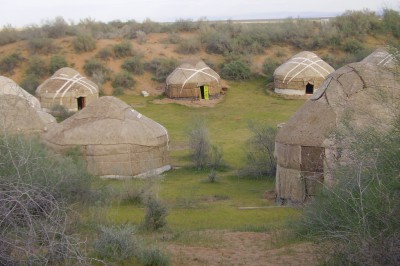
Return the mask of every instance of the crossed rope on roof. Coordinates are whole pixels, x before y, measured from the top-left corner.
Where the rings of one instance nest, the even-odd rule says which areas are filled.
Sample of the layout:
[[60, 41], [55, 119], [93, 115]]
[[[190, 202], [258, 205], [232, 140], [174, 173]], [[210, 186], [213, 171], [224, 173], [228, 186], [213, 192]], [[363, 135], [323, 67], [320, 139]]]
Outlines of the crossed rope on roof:
[[219, 81], [218, 78], [206, 72], [204, 72], [205, 70], [210, 69], [209, 67], [205, 67], [201, 69], [197, 69], [181, 68], [176, 68], [179, 70], [189, 71], [193, 71], [193, 72], [184, 82], [181, 88], [180, 93], [182, 93], [183, 88], [188, 81], [195, 76], [200, 73], [204, 74], [211, 77], [216, 80], [219, 85]]
[[[319, 59], [320, 60], [313, 61], [307, 58], [303, 57], [296, 57], [286, 63], [289, 64], [296, 64], [296, 66], [291, 69], [291, 70], [287, 72], [283, 81], [284, 82], [285, 82], [289, 74], [301, 66], [305, 66], [300, 70], [299, 70], [296, 74], [292, 76], [288, 82], [289, 83], [290, 82], [297, 76], [306, 70], [306, 69], [311, 68], [323, 78], [327, 75], [322, 74], [320, 70], [324, 71], [328, 74], [330, 74], [330, 71], [329, 71], [317, 63], [323, 62], [323, 60]], [[317, 66], [321, 69], [319, 70], [313, 66]], [[299, 61], [295, 62], [297, 61], [295, 60], [301, 60]], [[315, 57], [313, 58], [317, 58], [319, 57]]]
[[86, 77], [84, 77], [79, 74], [77, 74], [70, 78], [65, 74], [60, 74], [60, 76], [52, 77], [49, 79], [54, 80], [62, 80], [66, 81], [56, 92], [53, 98], [53, 100], [57, 97], [60, 92], [63, 91], [61, 95], [60, 104], [62, 104], [62, 99], [65, 95], [72, 87], [74, 84], [78, 84], [86, 88], [93, 94], [97, 92], [97, 90], [94, 86], [83, 80]]

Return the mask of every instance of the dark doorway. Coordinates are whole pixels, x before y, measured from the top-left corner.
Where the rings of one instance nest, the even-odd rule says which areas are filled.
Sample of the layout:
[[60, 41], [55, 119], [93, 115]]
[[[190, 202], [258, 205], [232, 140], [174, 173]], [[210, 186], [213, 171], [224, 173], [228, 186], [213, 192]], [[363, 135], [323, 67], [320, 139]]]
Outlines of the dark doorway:
[[204, 86], [200, 86], [201, 99], [205, 99], [205, 97]]
[[78, 99], [77, 97], [78, 110], [80, 110], [84, 108], [85, 106], [85, 97], [79, 97]]
[[314, 85], [313, 85], [309, 83], [307, 83], [306, 88], [306, 94], [313, 94], [314, 90]]

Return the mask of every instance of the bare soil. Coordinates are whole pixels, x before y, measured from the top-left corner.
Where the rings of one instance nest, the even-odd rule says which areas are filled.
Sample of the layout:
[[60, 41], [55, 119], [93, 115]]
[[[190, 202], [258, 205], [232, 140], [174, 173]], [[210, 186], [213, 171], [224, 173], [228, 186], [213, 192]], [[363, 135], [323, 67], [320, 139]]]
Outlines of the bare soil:
[[276, 242], [276, 236], [272, 236], [268, 233], [242, 232], [231, 232], [217, 231], [212, 234], [219, 234], [218, 242], [224, 243], [222, 246], [216, 245], [216, 247], [210, 243], [211, 247], [205, 247], [194, 245], [186, 245], [170, 244], [166, 247], [171, 254], [172, 260], [172, 265], [210, 266], [217, 265], [237, 265], [256, 266], [279, 265], [317, 265], [316, 257], [312, 254], [316, 247], [310, 243], [287, 244], [282, 247], [274, 247], [274, 242]]

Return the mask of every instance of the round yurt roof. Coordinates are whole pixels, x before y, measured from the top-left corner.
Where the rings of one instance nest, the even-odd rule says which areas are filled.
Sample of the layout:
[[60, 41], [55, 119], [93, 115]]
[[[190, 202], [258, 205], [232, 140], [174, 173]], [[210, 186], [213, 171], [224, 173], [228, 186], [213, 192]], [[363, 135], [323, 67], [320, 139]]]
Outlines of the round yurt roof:
[[167, 77], [166, 81], [167, 85], [172, 84], [179, 85], [183, 86], [188, 83], [205, 84], [209, 83], [214, 82], [220, 83], [220, 76], [213, 70], [202, 61], [201, 60], [194, 65], [187, 63], [183, 64], [178, 67]]
[[332, 67], [315, 54], [306, 50], [295, 55], [276, 69], [274, 72], [274, 76], [281, 76], [284, 83], [288, 83], [294, 79], [300, 79], [316, 77], [323, 79], [335, 70]]
[[102, 145], [125, 144], [132, 144], [150, 147], [156, 146], [165, 145], [168, 140], [168, 134], [166, 129], [156, 122], [146, 117], [133, 109], [121, 100], [111, 96], [106, 96], [98, 99], [91, 103], [85, 108], [62, 122], [55, 127], [46, 134], [45, 139], [51, 143], [61, 145]]
[[53, 93], [57, 94], [54, 97], [60, 96], [61, 97], [70, 91], [82, 90], [88, 93], [93, 94], [98, 94], [99, 90], [97, 85], [93, 82], [87, 78], [83, 76], [77, 71], [73, 69], [68, 67], [64, 67], [56, 71], [50, 78], [45, 81], [37, 88], [36, 93], [38, 95], [46, 93]]
[[0, 128], [1, 132], [20, 133], [25, 134], [36, 133], [40, 133], [45, 131], [52, 127], [56, 124], [56, 119], [50, 115], [40, 110], [34, 108], [29, 101], [24, 98], [15, 95], [8, 94], [0, 96], [0, 110], [1, 114], [0, 119]]
[[370, 63], [385, 67], [394, 67], [396, 64], [396, 57], [385, 48], [378, 48], [373, 52], [361, 61], [362, 62]]
[[352, 124], [359, 127], [376, 126], [376, 122], [384, 123], [393, 116], [390, 109], [394, 107], [387, 104], [394, 97], [400, 98], [400, 83], [396, 78], [394, 73], [387, 69], [371, 63], [360, 62], [350, 64], [343, 67], [334, 72], [326, 79], [319, 89], [279, 130], [276, 139], [277, 142], [295, 145], [310, 146], [321, 146], [324, 141], [336, 126], [344, 123], [345, 117], [349, 117]]
[[2, 76], [0, 76], [0, 96], [3, 95], [15, 95], [23, 98], [27, 100], [34, 109], [40, 110], [41, 108], [39, 100], [20, 87], [19, 85], [12, 80], [6, 77]]

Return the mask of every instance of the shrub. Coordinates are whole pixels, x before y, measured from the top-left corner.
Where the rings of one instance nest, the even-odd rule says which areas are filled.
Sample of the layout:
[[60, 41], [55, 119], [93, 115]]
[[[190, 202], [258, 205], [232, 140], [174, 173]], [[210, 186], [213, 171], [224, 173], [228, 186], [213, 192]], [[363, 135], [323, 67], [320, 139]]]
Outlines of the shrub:
[[334, 23], [338, 28], [342, 34], [347, 37], [362, 36], [367, 35], [365, 34], [371, 33], [378, 28], [379, 20], [377, 16], [373, 11], [367, 10], [361, 11], [347, 11], [340, 16], [336, 17]]
[[197, 24], [190, 19], [177, 19], [171, 26], [171, 28], [179, 32], [189, 32], [193, 31], [197, 28]]
[[113, 88], [119, 88], [130, 89], [134, 87], [135, 83], [136, 83], [131, 74], [126, 71], [122, 71], [114, 75], [114, 77], [112, 83]]
[[253, 135], [247, 140], [246, 145], [246, 167], [240, 170], [239, 173], [242, 175], [259, 177], [266, 176], [275, 176], [276, 168], [276, 161], [274, 155], [276, 129], [268, 126], [259, 124], [249, 123], [249, 128]]
[[123, 43], [117, 44], [113, 46], [113, 51], [116, 58], [122, 58], [126, 57], [131, 56], [133, 55], [133, 51], [132, 44], [128, 41], [124, 41]]
[[29, 59], [28, 63], [28, 67], [26, 71], [27, 74], [34, 75], [41, 78], [45, 76], [49, 73], [49, 69], [45, 61], [41, 57], [37, 56], [33, 56]]
[[31, 94], [33, 94], [34, 95], [37, 88], [40, 84], [40, 80], [36, 75], [32, 74], [29, 74], [25, 76], [20, 85], [23, 88]]
[[55, 20], [50, 20], [46, 21], [42, 27], [43, 31], [46, 32], [48, 37], [51, 38], [59, 38], [65, 36], [67, 32], [69, 27], [67, 23], [64, 19], [63, 17], [59, 16], [54, 19]]
[[262, 66], [262, 73], [266, 76], [267, 80], [267, 82], [272, 82], [273, 80], [273, 74], [276, 69], [279, 65], [279, 63], [273, 59], [269, 58], [266, 58]]
[[139, 44], [142, 44], [146, 42], [147, 40], [147, 34], [143, 31], [137, 31], [136, 33], [136, 37], [138, 41]]
[[225, 79], [232, 80], [242, 80], [249, 79], [251, 75], [251, 73], [250, 69], [246, 64], [239, 60], [235, 60], [225, 64], [224, 64], [221, 70], [221, 77]]
[[141, 57], [137, 56], [133, 56], [135, 57], [131, 57], [125, 60], [121, 67], [127, 71], [133, 73], [133, 74], [137, 74], [139, 75], [144, 73], [144, 65], [141, 60]]
[[58, 122], [60, 122], [66, 119], [74, 114], [74, 112], [69, 112], [69, 110], [65, 107], [61, 105], [54, 105], [51, 109], [51, 114], [57, 117], [58, 118]]
[[68, 64], [64, 56], [60, 55], [55, 55], [50, 58], [50, 63], [49, 70], [50, 74], [52, 74], [58, 70], [64, 67], [67, 67], [68, 65]]
[[364, 45], [359, 41], [354, 39], [349, 39], [351, 40], [347, 40], [343, 45], [344, 50], [349, 53], [354, 54], [364, 49]]
[[195, 39], [191, 39], [187, 40], [181, 40], [177, 47], [176, 51], [182, 54], [193, 54], [199, 51], [200, 49], [200, 43]]
[[151, 247], [153, 248], [148, 248], [143, 250], [140, 254], [139, 259], [140, 263], [144, 266], [167, 266], [170, 264], [170, 260], [168, 256], [167, 256], [159, 249], [155, 247]]
[[400, 36], [400, 13], [397, 11], [389, 9], [384, 9], [383, 20], [383, 24], [386, 29], [387, 30], [392, 33], [394, 37], [399, 38]]
[[122, 95], [124, 93], [124, 89], [121, 87], [115, 87], [117, 88], [113, 88], [113, 95], [116, 96]]
[[93, 37], [87, 34], [80, 34], [82, 35], [78, 35], [73, 41], [73, 46], [76, 52], [80, 53], [82, 52], [86, 52], [93, 51], [96, 47], [96, 42], [93, 38]]
[[14, 69], [19, 66], [24, 59], [20, 54], [16, 53], [13, 53], [4, 57], [0, 60], [0, 71], [1, 73], [10, 74], [14, 74]]
[[99, 238], [94, 241], [93, 247], [98, 257], [102, 259], [106, 259], [112, 261], [116, 261], [120, 262], [133, 257], [137, 255], [138, 248], [138, 244], [136, 239], [134, 235], [135, 231], [134, 227], [126, 225], [124, 226], [112, 226], [110, 227], [102, 226], [99, 227], [100, 233]]
[[109, 79], [111, 74], [111, 70], [105, 66], [102, 62], [95, 58], [90, 58], [90, 59], [86, 61], [83, 67], [85, 74], [91, 77], [97, 76], [99, 79], [99, 81], [105, 81]]
[[160, 201], [153, 196], [149, 196], [144, 202], [146, 209], [144, 221], [144, 226], [147, 230], [154, 231], [160, 229], [166, 225], [167, 224], [166, 217], [168, 213], [166, 206], [161, 203], [161, 201]]
[[4, 45], [6, 44], [13, 43], [21, 39], [20, 33], [14, 28], [10, 25], [7, 25], [3, 27], [0, 32], [0, 45]]
[[97, 53], [96, 57], [104, 61], [108, 61], [113, 57], [113, 53], [111, 49], [107, 47], [102, 49]]
[[178, 62], [176, 59], [172, 58], [156, 58], [146, 65], [145, 68], [151, 71], [154, 75], [153, 79], [159, 82], [161, 82], [165, 81], [168, 75], [178, 66]]
[[52, 53], [55, 49], [55, 47], [53, 43], [53, 39], [47, 38], [33, 38], [28, 41], [28, 47], [30, 51], [30, 53], [35, 54], [39, 53], [43, 54], [47, 54]]

